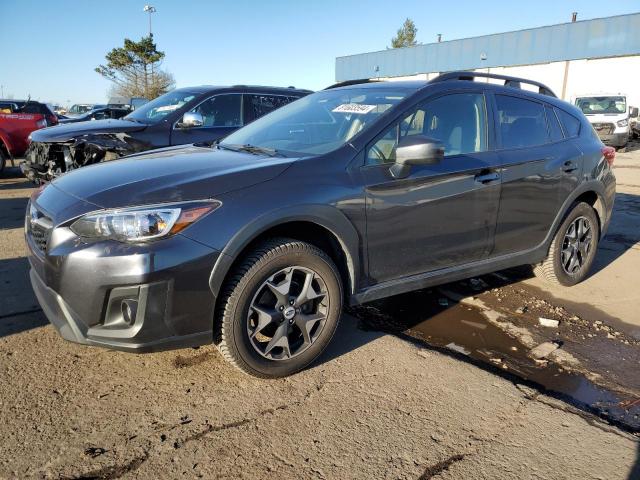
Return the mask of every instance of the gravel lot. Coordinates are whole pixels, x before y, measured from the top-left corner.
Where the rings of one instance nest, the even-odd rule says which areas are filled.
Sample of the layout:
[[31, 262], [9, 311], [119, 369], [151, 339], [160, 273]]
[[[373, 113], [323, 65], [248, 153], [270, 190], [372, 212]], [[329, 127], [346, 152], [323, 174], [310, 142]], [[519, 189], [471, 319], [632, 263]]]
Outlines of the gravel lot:
[[[640, 383], [638, 376], [640, 317], [637, 313], [640, 277], [640, 150], [620, 155], [616, 161], [619, 191], [611, 233], [599, 251], [596, 273], [578, 288], [551, 290], [518, 270], [480, 279], [484, 284], [464, 283], [411, 295], [411, 311], [400, 310], [391, 300], [346, 313], [331, 348], [314, 367], [287, 379], [267, 381], [250, 378], [227, 366], [212, 346], [143, 356], [74, 345], [61, 339], [40, 312], [29, 285], [22, 232], [24, 208], [32, 187], [12, 168], [0, 179], [0, 284], [4, 290], [0, 304], [0, 478], [361, 478], [640, 479], [640, 443], [637, 430]], [[526, 351], [543, 342], [556, 341], [563, 347], [538, 363], [522, 363], [523, 356], [507, 352]], [[611, 397], [605, 406], [601, 398], [586, 399], [580, 395], [586, 381]], [[542, 315], [560, 320], [559, 329], [540, 327], [536, 321]], [[461, 335], [457, 325], [476, 325], [469, 335]], [[578, 382], [570, 388], [562, 380], [568, 376]]]

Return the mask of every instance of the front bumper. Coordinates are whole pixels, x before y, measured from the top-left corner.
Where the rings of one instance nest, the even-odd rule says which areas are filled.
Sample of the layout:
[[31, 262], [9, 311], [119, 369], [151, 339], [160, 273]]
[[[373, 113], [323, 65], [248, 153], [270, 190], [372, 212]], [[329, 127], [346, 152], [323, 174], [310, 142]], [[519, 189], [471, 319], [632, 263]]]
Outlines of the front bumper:
[[74, 342], [133, 352], [147, 352], [203, 345], [212, 342], [214, 297], [209, 288], [209, 276], [218, 256], [218, 252], [178, 234], [170, 238], [151, 243], [134, 245], [111, 242], [84, 243], [62, 226], [52, 230], [48, 248], [45, 253], [28, 233], [26, 237], [31, 268], [30, 277], [35, 294], [46, 316], [63, 338]]

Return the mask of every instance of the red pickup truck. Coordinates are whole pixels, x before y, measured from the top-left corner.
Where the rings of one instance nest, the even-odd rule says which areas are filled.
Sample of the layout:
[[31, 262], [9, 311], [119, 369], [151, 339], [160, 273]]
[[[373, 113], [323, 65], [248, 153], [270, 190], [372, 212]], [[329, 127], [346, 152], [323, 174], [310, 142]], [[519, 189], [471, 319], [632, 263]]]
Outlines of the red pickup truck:
[[27, 148], [29, 143], [28, 137], [31, 132], [38, 129], [58, 124], [58, 118], [46, 105], [38, 102], [30, 101], [0, 100], [0, 173], [4, 168], [7, 160], [11, 159], [13, 164], [14, 159], [23, 155]]

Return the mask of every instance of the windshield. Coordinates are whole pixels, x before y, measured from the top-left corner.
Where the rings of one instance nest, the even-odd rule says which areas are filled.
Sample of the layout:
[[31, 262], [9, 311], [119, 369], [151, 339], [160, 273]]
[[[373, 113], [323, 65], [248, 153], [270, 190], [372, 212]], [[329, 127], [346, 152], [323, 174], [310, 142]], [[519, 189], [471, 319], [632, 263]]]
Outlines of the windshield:
[[601, 97], [583, 97], [576, 99], [576, 105], [581, 109], [584, 114], [620, 114], [626, 112], [626, 99], [622, 96], [605, 96]]
[[74, 104], [68, 111], [68, 113], [76, 114], [80, 114], [88, 112], [92, 109], [92, 105], [84, 104]]
[[225, 138], [221, 146], [248, 146], [272, 150], [294, 155], [314, 155], [327, 153], [340, 147], [366, 128], [381, 115], [403, 99], [407, 94], [406, 90], [387, 88], [357, 88], [353, 89], [326, 90], [299, 99], [253, 122]]
[[136, 121], [147, 124], [154, 124], [158, 123], [171, 113], [196, 97], [196, 93], [179, 90], [174, 90], [138, 107], [123, 119]]

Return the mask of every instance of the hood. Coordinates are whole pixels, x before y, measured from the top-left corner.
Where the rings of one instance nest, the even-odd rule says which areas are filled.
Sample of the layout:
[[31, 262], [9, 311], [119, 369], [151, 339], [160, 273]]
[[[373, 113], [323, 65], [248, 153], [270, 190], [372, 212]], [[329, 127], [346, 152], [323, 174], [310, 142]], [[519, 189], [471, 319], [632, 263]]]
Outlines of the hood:
[[192, 146], [186, 146], [147, 153], [81, 168], [61, 176], [52, 182], [52, 186], [77, 198], [103, 208], [110, 208], [205, 199], [270, 180], [283, 172], [295, 159], [288, 158], [260, 156], [246, 153]]
[[107, 119], [105, 120], [86, 121], [80, 122], [62, 123], [56, 126], [42, 129], [32, 134], [32, 142], [65, 142], [86, 134], [115, 133], [124, 133], [143, 130], [148, 127], [147, 125], [123, 119]]

